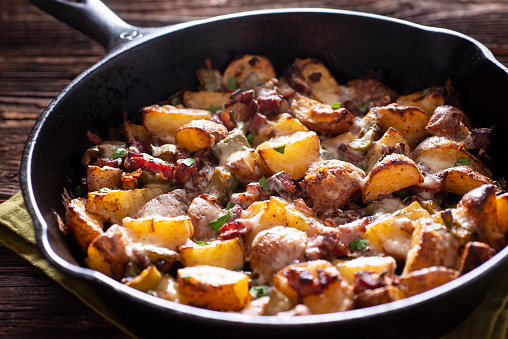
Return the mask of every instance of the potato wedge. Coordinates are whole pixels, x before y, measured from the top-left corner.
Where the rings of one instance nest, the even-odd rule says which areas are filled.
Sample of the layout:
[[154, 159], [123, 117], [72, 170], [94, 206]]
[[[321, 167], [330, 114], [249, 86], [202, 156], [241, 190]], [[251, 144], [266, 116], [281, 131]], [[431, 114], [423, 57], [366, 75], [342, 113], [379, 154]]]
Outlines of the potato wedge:
[[[287, 296], [291, 301], [305, 304], [313, 314], [318, 314], [345, 311], [351, 308], [353, 297], [353, 290], [346, 280], [341, 277], [339, 271], [330, 262], [323, 260], [315, 260], [308, 262], [290, 265], [281, 270], [274, 275], [274, 286]], [[301, 277], [305, 277], [305, 282], [302, 283]]]
[[494, 184], [494, 181], [491, 179], [466, 166], [460, 165], [462, 166], [453, 167], [446, 169], [442, 171], [445, 175], [444, 184], [443, 190], [449, 192], [459, 195], [463, 195], [477, 187], [481, 186], [485, 184]]
[[434, 112], [437, 107], [445, 104], [446, 93], [444, 88], [435, 86], [436, 87], [432, 87], [406, 95], [399, 97], [396, 102], [401, 105], [418, 107], [419, 108], [426, 112], [426, 114], [430, 117]]
[[223, 73], [222, 80], [222, 86], [226, 88], [235, 89], [240, 87], [243, 89], [251, 89], [254, 87], [248, 84], [259, 85], [273, 78], [276, 78], [276, 73], [270, 60], [263, 56], [246, 54], [232, 61], [227, 67]]
[[193, 120], [179, 128], [176, 132], [176, 143], [178, 146], [186, 148], [191, 153], [204, 149], [210, 148], [218, 142], [228, 136], [228, 132], [227, 128], [220, 124], [207, 120]]
[[425, 292], [451, 281], [459, 277], [460, 273], [456, 270], [439, 266], [433, 266], [435, 267], [426, 268], [412, 272], [406, 276], [400, 277], [400, 283], [398, 287], [403, 290], [406, 296], [408, 297]]
[[102, 188], [118, 189], [122, 187], [122, 183], [121, 179], [123, 173], [121, 169], [108, 166], [101, 167], [88, 165], [87, 168], [87, 186], [88, 192], [96, 191]]
[[189, 108], [193, 108], [207, 110], [214, 109], [222, 109], [223, 105], [229, 100], [231, 94], [229, 93], [206, 91], [201, 91], [197, 92], [189, 91], [185, 91], [183, 94], [183, 102], [185, 107]]
[[430, 119], [424, 111], [417, 107], [411, 106], [404, 106], [397, 104], [391, 104], [383, 107], [376, 107], [372, 109], [373, 113], [377, 116], [379, 126], [381, 127], [381, 134], [388, 130], [388, 128], [392, 127], [402, 134], [407, 141], [412, 150], [426, 135], [425, 127]]
[[368, 257], [360, 257], [349, 260], [343, 259], [336, 259], [331, 262], [339, 271], [342, 277], [344, 277], [352, 286], [354, 282], [355, 273], [360, 271], [373, 272], [380, 274], [384, 273], [388, 277], [393, 277], [397, 265], [395, 259], [390, 256], [372, 256]]
[[77, 198], [70, 201], [66, 208], [65, 220], [66, 226], [66, 232], [72, 236], [77, 242], [80, 247], [86, 250], [90, 243], [98, 236], [103, 233], [104, 218], [89, 212], [85, 209], [86, 203], [86, 199], [82, 198]]
[[169, 105], [154, 105], [143, 108], [143, 124], [150, 132], [163, 140], [167, 140], [171, 141], [173, 139], [176, 132], [180, 127], [194, 120], [203, 120], [201, 119], [209, 120], [211, 117], [211, 112], [207, 110], [188, 108], [180, 108]]
[[461, 165], [467, 166], [488, 177], [491, 177], [492, 173], [483, 163], [466, 150], [462, 143], [458, 143], [444, 137], [433, 136], [426, 139], [422, 142], [413, 150], [412, 155], [413, 160], [417, 163], [421, 163], [424, 167], [426, 172], [431, 173], [435, 173], [440, 170]]
[[231, 270], [238, 270], [242, 269], [245, 261], [245, 255], [239, 237], [227, 240], [209, 242], [202, 244], [189, 244], [181, 246], [179, 249], [182, 263], [185, 267], [192, 266], [207, 265], [216, 267], [220, 267]]
[[270, 171], [269, 176], [285, 170], [294, 180], [299, 180], [305, 176], [308, 166], [319, 159], [320, 155], [320, 143], [319, 138], [315, 132], [296, 132], [294, 134], [273, 138], [263, 143], [256, 148], [256, 151], [259, 155], [267, 169]]
[[88, 247], [87, 256], [84, 260], [88, 267], [92, 269], [100, 272], [116, 280], [123, 279], [127, 265], [129, 261], [126, 250], [126, 246], [128, 242], [127, 236], [126, 236], [122, 227], [118, 225], [113, 225], [105, 232], [96, 237]]
[[139, 189], [127, 190], [113, 190], [105, 192], [97, 191], [88, 193], [88, 198], [86, 204], [86, 209], [91, 213], [97, 214], [113, 224], [121, 224], [123, 218], [129, 216], [133, 217], [143, 205], [153, 198], [161, 194], [169, 191], [169, 186], [153, 186]]
[[446, 228], [445, 225], [434, 222], [430, 219], [420, 219], [416, 223], [411, 242], [411, 248], [408, 253], [404, 269], [402, 274], [406, 275], [413, 271], [415, 271], [433, 266], [441, 266], [456, 269], [459, 261], [459, 243]]
[[327, 160], [310, 165], [301, 185], [303, 190], [312, 202], [313, 209], [319, 212], [333, 212], [345, 206], [349, 201], [354, 193], [360, 190], [365, 176], [364, 172], [357, 167], [347, 162], [338, 160]]
[[121, 131], [123, 134], [125, 138], [125, 140], [130, 140], [130, 139], [134, 140], [138, 138], [142, 140], [147, 140], [151, 135], [150, 131], [147, 130], [145, 126], [136, 124], [130, 121], [125, 121], [121, 126]]
[[465, 113], [459, 109], [448, 105], [442, 105], [436, 108], [425, 128], [427, 132], [435, 136], [442, 136], [458, 142], [463, 141], [471, 135], [472, 125]]
[[181, 216], [170, 218], [158, 217], [151, 217], [135, 219], [128, 217], [124, 218], [121, 225], [127, 230], [127, 234], [129, 235], [133, 242], [137, 242], [143, 244], [150, 244], [174, 250], [178, 249], [182, 245], [186, 243], [191, 238], [193, 231], [193, 227], [189, 217], [187, 216]]
[[135, 277], [131, 280], [126, 283], [127, 286], [134, 288], [145, 293], [151, 290], [155, 290], [159, 284], [162, 280], [162, 275], [154, 265], [151, 265], [143, 270], [139, 275]]
[[242, 308], [250, 301], [251, 297], [249, 291], [249, 278], [245, 273], [231, 271], [223, 268], [210, 266], [193, 266], [179, 269], [177, 275], [177, 280], [180, 292], [185, 298], [190, 305], [216, 310], [225, 311], [236, 311]]
[[369, 247], [373, 253], [384, 253], [397, 259], [405, 259], [410, 249], [412, 236], [415, 228], [415, 221], [421, 218], [426, 218], [430, 217], [429, 212], [421, 207], [422, 206], [416, 201], [407, 207], [392, 214], [386, 218], [382, 219], [371, 224], [366, 230], [365, 235]]
[[496, 197], [497, 201], [497, 218], [498, 228], [501, 233], [502, 234], [506, 236], [508, 232], [508, 193], [504, 193], [502, 194], [501, 194]]
[[413, 160], [401, 154], [394, 153], [383, 157], [380, 161], [375, 164], [365, 179], [362, 189], [362, 198], [364, 203], [374, 201], [381, 195], [386, 194], [390, 194], [404, 188], [424, 182], [423, 175]]
[[297, 66], [302, 74], [307, 80], [312, 89], [311, 94], [311, 98], [327, 105], [331, 105], [334, 103], [341, 103], [343, 102], [341, 94], [342, 90], [342, 86], [339, 85], [326, 66], [322, 62], [309, 58], [304, 60], [298, 59], [295, 63], [299, 66]]
[[294, 117], [298, 119], [303, 124], [310, 129], [322, 133], [329, 133], [338, 134], [346, 132], [353, 126], [354, 119], [354, 115], [345, 108], [334, 109], [330, 106], [296, 93], [292, 102], [291, 107]]
[[379, 140], [375, 142], [372, 146], [367, 152], [366, 157], [366, 166], [368, 166], [368, 170], [372, 169], [375, 164], [383, 157], [387, 154], [396, 153], [402, 154], [408, 157], [412, 156], [411, 155], [409, 145], [407, 141], [402, 134], [395, 129], [390, 127], [383, 135]]
[[458, 270], [462, 275], [470, 271], [479, 266], [494, 256], [496, 253], [495, 249], [488, 245], [482, 242], [470, 241], [466, 245], [462, 254]]

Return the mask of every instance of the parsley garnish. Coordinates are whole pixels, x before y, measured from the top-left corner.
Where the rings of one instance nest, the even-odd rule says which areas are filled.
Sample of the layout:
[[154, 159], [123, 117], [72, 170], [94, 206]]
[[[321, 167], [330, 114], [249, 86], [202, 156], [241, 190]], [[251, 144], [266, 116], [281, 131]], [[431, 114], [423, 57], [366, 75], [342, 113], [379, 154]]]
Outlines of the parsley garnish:
[[208, 109], [210, 112], [215, 113], [219, 110], [223, 109], [222, 108], [221, 106], [215, 106], [211, 105]]
[[213, 242], [205, 241], [195, 240], [195, 243], [198, 245], [208, 245], [212, 243]]
[[248, 144], [252, 144], [253, 140], [255, 135], [253, 131], [251, 132], [246, 136], [247, 140], [250, 143]]
[[235, 77], [230, 77], [228, 81], [228, 84], [224, 86], [229, 89], [236, 90], [237, 88], [237, 78]]
[[367, 247], [367, 240], [363, 239], [358, 239], [349, 243], [350, 250], [352, 251], [356, 248], [357, 249], [363, 249]]
[[187, 158], [183, 160], [182, 163], [183, 163], [187, 166], [190, 166], [196, 162], [197, 161], [193, 158]]
[[370, 166], [365, 165], [367, 166], [360, 166], [358, 167], [364, 171], [367, 171], [369, 167]]
[[113, 152], [109, 157], [111, 159], [115, 159], [119, 158], [124, 157], [127, 155], [127, 152], [125, 148], [119, 147], [121, 148], [116, 148]]
[[366, 102], [364, 105], [359, 108], [360, 111], [364, 113], [365, 113], [369, 105], [369, 102]]
[[76, 196], [80, 197], [82, 193], [82, 189], [80, 185], [78, 185], [77, 187], [76, 185], [75, 192]]
[[341, 161], [344, 161], [345, 157], [344, 159], [344, 155], [341, 155], [340, 158]]
[[341, 104], [336, 102], [334, 102], [331, 106], [332, 109], [339, 109], [341, 106]]
[[212, 227], [217, 234], [219, 233], [219, 230], [221, 226], [223, 226], [230, 217], [231, 216], [231, 212], [229, 211], [224, 215], [222, 216], [217, 218], [216, 220], [209, 222], [208, 221], [208, 225]]
[[470, 163], [470, 159], [468, 158], [460, 158], [460, 159], [456, 161], [454, 165], [455, 167], [461, 165], [469, 165]]
[[270, 286], [266, 285], [262, 285], [258, 286], [252, 286], [249, 291], [249, 292], [254, 299], [260, 298], [260, 297], [264, 296], [268, 296], [270, 293]]
[[280, 146], [273, 149], [279, 153], [284, 154], [285, 148], [286, 146], [285, 145], [281, 146]]
[[264, 191], [267, 191], [268, 189], [266, 179], [263, 177], [258, 181]]
[[384, 153], [377, 161], [378, 162], [382, 161], [384, 159], [385, 155]]
[[424, 89], [421, 94], [422, 97], [426, 96], [427, 94], [432, 88], [426, 88], [428, 89]]
[[102, 193], [110, 193], [112, 190], [110, 188], [104, 187], [102, 188], [101, 188], [98, 190]]
[[227, 211], [228, 210], [235, 206], [235, 204], [231, 202], [229, 202], [226, 207]]

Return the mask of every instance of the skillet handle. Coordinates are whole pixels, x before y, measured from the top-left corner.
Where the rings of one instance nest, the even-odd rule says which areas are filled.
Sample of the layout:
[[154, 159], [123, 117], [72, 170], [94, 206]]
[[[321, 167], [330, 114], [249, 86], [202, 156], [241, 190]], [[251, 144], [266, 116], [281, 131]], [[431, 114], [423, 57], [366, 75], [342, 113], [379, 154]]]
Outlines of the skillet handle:
[[87, 35], [98, 42], [108, 51], [112, 50], [129, 41], [142, 37], [144, 30], [148, 32], [149, 28], [142, 28], [130, 25], [125, 22], [113, 12], [103, 3], [99, 0], [31, 0], [32, 3], [49, 14]]

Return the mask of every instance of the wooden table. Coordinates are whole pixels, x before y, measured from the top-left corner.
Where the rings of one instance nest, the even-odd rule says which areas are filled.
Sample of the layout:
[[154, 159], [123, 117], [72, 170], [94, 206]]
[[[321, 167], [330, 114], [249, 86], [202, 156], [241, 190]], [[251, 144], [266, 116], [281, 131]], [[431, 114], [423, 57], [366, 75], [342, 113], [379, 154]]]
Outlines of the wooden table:
[[[76, 76], [99, 60], [103, 54], [103, 49], [99, 44], [41, 11], [26, 0], [0, 0], [0, 159], [0, 202], [4, 201], [20, 190], [18, 174], [22, 150], [27, 137], [38, 116], [56, 95]], [[508, 65], [508, 2], [485, 0], [456, 1], [446, 0], [423, 1], [419, 0], [343, 0], [329, 1], [323, 0], [294, 2], [289, 0], [191, 0], [179, 1], [157, 0], [103, 0], [109, 7], [128, 23], [141, 26], [160, 26], [246, 10], [293, 7], [319, 7], [355, 10], [385, 15], [427, 25], [452, 29], [468, 35], [485, 44], [504, 65]], [[127, 336], [102, 318], [40, 271], [0, 244], [0, 337], [104, 337], [119, 338]]]

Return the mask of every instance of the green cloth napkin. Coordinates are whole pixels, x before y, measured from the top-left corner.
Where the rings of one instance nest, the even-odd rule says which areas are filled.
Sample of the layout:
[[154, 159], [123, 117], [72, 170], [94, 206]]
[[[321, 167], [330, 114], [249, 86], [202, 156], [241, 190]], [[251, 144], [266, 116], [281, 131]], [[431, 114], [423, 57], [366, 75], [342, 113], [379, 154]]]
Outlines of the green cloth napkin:
[[[0, 242], [40, 269], [51, 278], [72, 293], [102, 316], [131, 336], [133, 336], [117, 317], [107, 311], [106, 307], [85, 282], [65, 276], [50, 265], [38, 252], [32, 220], [25, 207], [22, 195], [19, 191], [16, 195], [0, 205]], [[496, 282], [495, 285], [475, 311], [462, 323], [450, 333], [442, 337], [442, 339], [471, 338], [503, 339], [508, 337], [508, 271], [503, 278]]]

